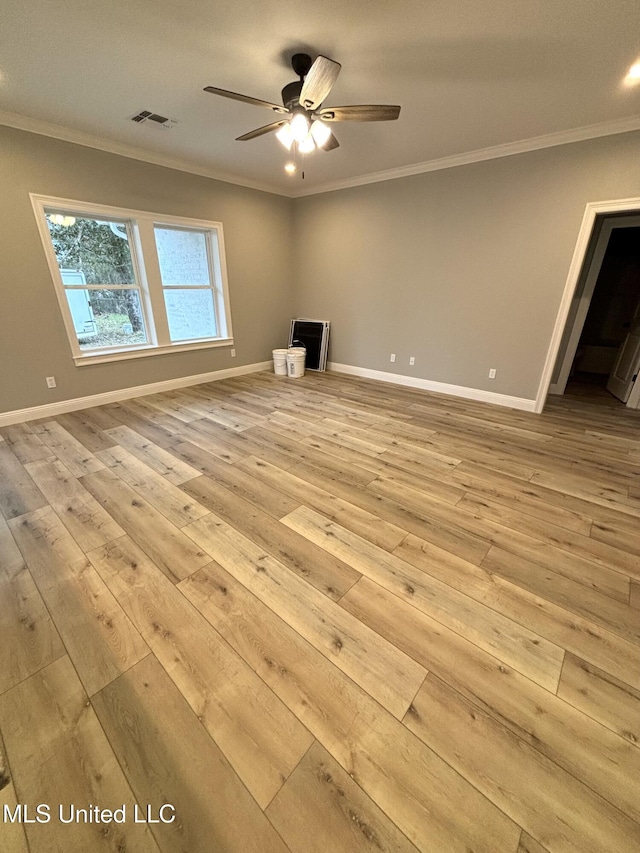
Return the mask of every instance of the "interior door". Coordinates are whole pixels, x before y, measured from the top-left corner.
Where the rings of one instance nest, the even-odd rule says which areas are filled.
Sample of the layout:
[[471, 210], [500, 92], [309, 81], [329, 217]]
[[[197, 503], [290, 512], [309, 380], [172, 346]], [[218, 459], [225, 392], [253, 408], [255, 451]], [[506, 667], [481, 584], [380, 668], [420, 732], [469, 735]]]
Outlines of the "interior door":
[[640, 369], [640, 303], [636, 308], [635, 314], [631, 324], [629, 333], [621, 345], [612, 371], [607, 384], [607, 390], [623, 402], [627, 403]]

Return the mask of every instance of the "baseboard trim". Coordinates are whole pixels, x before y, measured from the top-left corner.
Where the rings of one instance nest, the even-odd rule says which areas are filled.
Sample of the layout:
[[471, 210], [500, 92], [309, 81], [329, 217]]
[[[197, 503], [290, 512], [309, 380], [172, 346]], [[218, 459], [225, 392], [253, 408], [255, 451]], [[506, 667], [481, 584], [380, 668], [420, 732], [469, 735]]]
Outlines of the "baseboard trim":
[[531, 412], [535, 409], [535, 400], [511, 396], [463, 386], [453, 385], [425, 379], [332, 362], [327, 365], [330, 371], [352, 375], [430, 391], [434, 392]]
[[0, 426], [4, 426], [44, 418], [133, 398], [224, 379], [230, 377], [249, 374], [262, 371], [272, 367], [272, 360], [173, 379], [154, 383], [126, 388], [89, 396], [61, 401], [49, 404], [0, 413]]

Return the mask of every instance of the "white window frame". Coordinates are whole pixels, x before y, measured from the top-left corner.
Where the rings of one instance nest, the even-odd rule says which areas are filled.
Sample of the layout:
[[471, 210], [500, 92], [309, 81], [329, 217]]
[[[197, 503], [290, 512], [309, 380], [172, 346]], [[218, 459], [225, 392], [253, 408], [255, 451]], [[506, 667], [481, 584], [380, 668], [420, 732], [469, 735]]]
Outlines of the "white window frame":
[[[77, 366], [124, 360], [162, 354], [234, 345], [231, 317], [222, 223], [114, 207], [30, 193], [30, 197], [62, 316], [73, 359]], [[47, 210], [53, 208], [72, 216], [121, 221], [126, 223], [136, 286], [140, 292], [147, 342], [99, 349], [81, 350], [79, 344], [54, 248], [46, 220]], [[157, 225], [205, 232], [217, 330], [218, 334], [214, 337], [188, 341], [171, 342], [170, 338], [154, 230]], [[123, 286], [105, 285], [106, 290]]]

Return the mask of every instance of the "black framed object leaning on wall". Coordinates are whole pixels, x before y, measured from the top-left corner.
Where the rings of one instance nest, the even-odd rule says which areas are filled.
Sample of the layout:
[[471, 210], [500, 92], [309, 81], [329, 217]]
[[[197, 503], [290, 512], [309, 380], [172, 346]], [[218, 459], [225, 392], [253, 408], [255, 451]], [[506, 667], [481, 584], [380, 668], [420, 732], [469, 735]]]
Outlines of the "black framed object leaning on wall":
[[330, 321], [323, 321], [300, 318], [291, 320], [289, 339], [289, 346], [302, 345], [306, 350], [306, 358], [305, 365], [306, 369], [321, 371], [326, 370], [329, 337]]

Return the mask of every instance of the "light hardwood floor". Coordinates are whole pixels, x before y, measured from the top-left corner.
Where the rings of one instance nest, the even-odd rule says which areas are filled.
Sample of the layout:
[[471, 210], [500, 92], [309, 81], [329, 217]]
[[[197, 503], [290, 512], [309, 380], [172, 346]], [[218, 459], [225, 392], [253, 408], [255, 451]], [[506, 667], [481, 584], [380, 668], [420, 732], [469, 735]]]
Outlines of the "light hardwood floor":
[[[293, 381], [263, 373], [0, 429], [0, 807], [51, 805], [51, 823], [0, 823], [0, 851], [14, 853], [118, 851], [186, 853], [638, 853], [640, 834], [640, 413], [568, 396], [551, 402], [542, 416], [337, 375], [312, 373]], [[127, 808], [125, 824], [60, 823], [59, 806]], [[156, 818], [164, 803], [176, 807], [174, 823], [134, 823], [133, 809]]]

